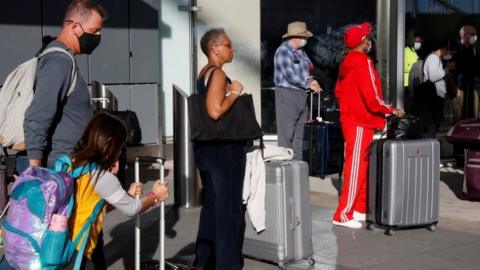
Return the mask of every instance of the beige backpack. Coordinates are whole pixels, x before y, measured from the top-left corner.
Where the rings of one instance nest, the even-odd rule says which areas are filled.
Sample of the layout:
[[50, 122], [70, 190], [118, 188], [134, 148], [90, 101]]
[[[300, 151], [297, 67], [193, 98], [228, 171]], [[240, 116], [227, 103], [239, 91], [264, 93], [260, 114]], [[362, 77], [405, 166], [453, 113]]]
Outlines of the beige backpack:
[[53, 47], [45, 49], [41, 54], [21, 64], [14, 69], [7, 77], [0, 92], [0, 143], [2, 147], [9, 147], [16, 151], [21, 151], [25, 150], [24, 134], [23, 125], [25, 111], [29, 106], [33, 98], [37, 67], [38, 60], [43, 56], [52, 52], [61, 52], [67, 54], [71, 59], [73, 63], [73, 67], [71, 75], [71, 83], [68, 91], [67, 96], [73, 92], [77, 79], [76, 62], [72, 55], [64, 49], [59, 47]]

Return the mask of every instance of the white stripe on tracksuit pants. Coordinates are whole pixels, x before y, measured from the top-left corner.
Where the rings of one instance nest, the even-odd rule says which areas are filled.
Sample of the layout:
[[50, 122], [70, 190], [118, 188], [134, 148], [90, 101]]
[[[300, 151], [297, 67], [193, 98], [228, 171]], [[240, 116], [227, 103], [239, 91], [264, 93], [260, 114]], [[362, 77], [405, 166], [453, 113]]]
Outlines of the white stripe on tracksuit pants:
[[374, 130], [347, 123], [342, 123], [342, 130], [345, 140], [345, 158], [342, 190], [338, 206], [333, 218], [335, 221], [342, 222], [347, 222], [353, 218], [353, 211], [356, 211], [360, 213], [366, 213], [366, 192], [368, 161], [368, 148], [373, 139]]

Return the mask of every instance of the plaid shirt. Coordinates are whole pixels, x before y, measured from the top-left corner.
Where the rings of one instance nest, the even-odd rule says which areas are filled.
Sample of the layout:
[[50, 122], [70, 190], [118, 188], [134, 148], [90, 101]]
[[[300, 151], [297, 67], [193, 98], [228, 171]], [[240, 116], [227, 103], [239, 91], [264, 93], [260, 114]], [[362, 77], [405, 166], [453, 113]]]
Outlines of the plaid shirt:
[[291, 46], [288, 41], [284, 41], [276, 51], [274, 58], [274, 82], [276, 87], [277, 86], [300, 89], [304, 90], [308, 88], [309, 67], [312, 63], [306, 54], [303, 49], [296, 49]]

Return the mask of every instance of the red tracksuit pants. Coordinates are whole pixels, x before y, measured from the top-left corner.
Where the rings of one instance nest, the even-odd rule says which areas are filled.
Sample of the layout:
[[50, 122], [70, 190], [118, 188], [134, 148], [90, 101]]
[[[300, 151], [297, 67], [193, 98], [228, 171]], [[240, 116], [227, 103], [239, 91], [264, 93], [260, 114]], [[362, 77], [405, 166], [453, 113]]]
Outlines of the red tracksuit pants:
[[367, 195], [368, 161], [368, 148], [373, 140], [374, 130], [347, 123], [342, 123], [342, 130], [345, 141], [345, 147], [344, 156], [345, 158], [343, 174], [343, 184], [338, 206], [336, 211], [332, 219], [339, 222], [346, 222], [353, 219], [353, 212], [366, 213], [367, 207]]

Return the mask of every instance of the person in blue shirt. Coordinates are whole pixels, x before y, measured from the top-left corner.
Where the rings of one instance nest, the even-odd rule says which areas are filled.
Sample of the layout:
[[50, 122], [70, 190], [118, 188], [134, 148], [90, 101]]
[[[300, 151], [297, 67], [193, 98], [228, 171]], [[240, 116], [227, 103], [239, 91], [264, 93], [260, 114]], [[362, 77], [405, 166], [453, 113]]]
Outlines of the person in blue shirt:
[[303, 142], [303, 132], [307, 114], [306, 110], [307, 90], [318, 92], [322, 90], [317, 81], [310, 76], [310, 71], [313, 67], [312, 63], [303, 49], [307, 42], [307, 39], [313, 36], [311, 32], [307, 30], [306, 23], [298, 21], [289, 24], [287, 33], [281, 37], [285, 39], [276, 51], [274, 58], [274, 74], [276, 114], [278, 141], [278, 146], [292, 148], [294, 152], [294, 160], [302, 160]]

